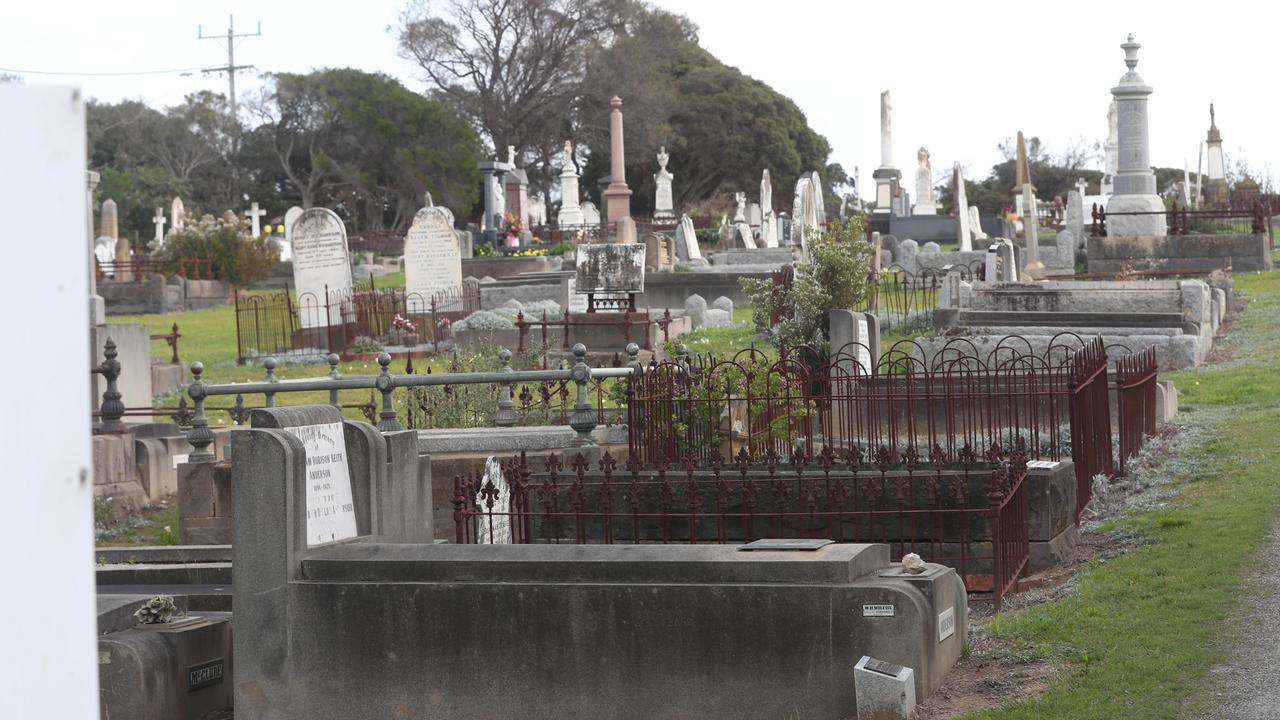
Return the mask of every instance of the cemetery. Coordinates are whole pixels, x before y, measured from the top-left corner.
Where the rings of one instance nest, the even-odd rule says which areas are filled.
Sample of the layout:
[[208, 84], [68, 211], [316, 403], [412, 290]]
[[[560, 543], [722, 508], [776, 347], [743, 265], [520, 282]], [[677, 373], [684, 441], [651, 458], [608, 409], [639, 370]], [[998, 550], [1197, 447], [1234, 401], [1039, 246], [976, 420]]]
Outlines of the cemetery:
[[[1155, 167], [1165, 128], [1149, 97], [1177, 84], [1162, 60], [1146, 60], [1134, 35], [1107, 30], [1107, 74], [1088, 73], [1088, 95], [1062, 84], [1064, 106], [1096, 107], [1097, 156], [1058, 162], [1011, 112], [1000, 165], [977, 181], [968, 155], [914, 117], [923, 105], [905, 74], [845, 87], [867, 149], [880, 142], [869, 188], [787, 96], [713, 56], [690, 18], [646, 3], [522, 0], [509, 8], [462, 0], [445, 7], [410, 4], [387, 30], [403, 60], [426, 72], [421, 94], [390, 74], [345, 68], [259, 74], [252, 94], [235, 93], [234, 26], [227, 31], [229, 95], [202, 92], [162, 112], [137, 101], [106, 102], [0, 73], [0, 155], [32, 169], [30, 179], [0, 178], [24, 239], [49, 218], [43, 253], [70, 258], [57, 282], [24, 285], [14, 324], [66, 391], [18, 381], [12, 402], [32, 415], [10, 425], [17, 497], [15, 588], [38, 589], [51, 608], [18, 632], [11, 657], [69, 681], [64, 712], [14, 690], [19, 716], [213, 720], [287, 718], [706, 718], [1213, 717], [1210, 706], [1271, 707], [1266, 682], [1230, 686], [1243, 667], [1280, 668], [1269, 621], [1276, 545], [1280, 278], [1273, 261], [1280, 192], [1226, 151], [1211, 104], [1206, 172]], [[902, 169], [902, 137], [917, 151]], [[16, 260], [36, 262], [26, 239]]]

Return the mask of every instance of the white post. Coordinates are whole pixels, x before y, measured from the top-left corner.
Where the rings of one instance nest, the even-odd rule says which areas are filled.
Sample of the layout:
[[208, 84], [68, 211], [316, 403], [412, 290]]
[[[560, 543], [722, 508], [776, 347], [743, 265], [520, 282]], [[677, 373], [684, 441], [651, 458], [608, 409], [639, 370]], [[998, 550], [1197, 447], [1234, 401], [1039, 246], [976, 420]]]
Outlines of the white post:
[[[88, 262], [62, 263], [56, 283], [29, 273], [16, 273], [0, 287], [0, 300], [6, 308], [39, 308], [39, 312], [11, 312], [8, 321], [11, 334], [41, 349], [40, 372], [59, 384], [55, 393], [43, 382], [14, 382], [6, 391], [6, 408], [22, 408], [21, 416], [7, 412], [1, 442], [10, 476], [25, 480], [7, 484], [6, 504], [21, 511], [9, 513], [0, 533], [5, 545], [38, 548], [38, 552], [11, 552], [5, 573], [39, 592], [26, 596], [10, 592], [0, 604], [5, 617], [28, 619], [6, 624], [0, 687], [6, 717], [93, 718], [99, 715], [91, 444], [90, 416]], [[17, 267], [39, 267], [51, 258], [83, 256], [86, 226], [86, 129], [83, 96], [77, 88], [0, 83], [0, 154], [7, 167], [23, 171], [0, 173], [0, 210], [8, 219], [6, 230], [15, 237], [42, 238], [40, 243], [13, 243], [6, 258]], [[24, 616], [38, 606], [43, 623]]]

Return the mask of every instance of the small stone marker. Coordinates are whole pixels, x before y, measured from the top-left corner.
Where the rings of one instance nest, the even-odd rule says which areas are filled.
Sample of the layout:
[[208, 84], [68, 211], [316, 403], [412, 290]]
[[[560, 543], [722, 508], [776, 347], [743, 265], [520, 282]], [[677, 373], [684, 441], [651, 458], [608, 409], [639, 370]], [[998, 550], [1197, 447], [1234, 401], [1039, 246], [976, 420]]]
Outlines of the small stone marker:
[[306, 452], [307, 494], [306, 501], [306, 538], [309, 546], [349, 539], [358, 536], [351, 481], [347, 462], [344, 430], [341, 422], [282, 428], [301, 440]]
[[458, 246], [457, 237], [444, 211], [437, 207], [425, 207], [418, 211], [406, 236], [405, 251], [406, 294], [410, 312], [422, 313], [431, 311], [431, 301], [434, 296], [444, 293], [457, 292], [462, 284], [461, 255]]
[[904, 720], [912, 716], [916, 705], [914, 675], [912, 669], [864, 656], [855, 664], [854, 673], [858, 720]]
[[250, 209], [243, 214], [250, 219], [251, 225], [251, 237], [256, 238], [261, 237], [261, 218], [267, 214], [265, 209], [260, 209], [256, 201], [251, 203]]
[[[349, 294], [352, 286], [352, 274], [345, 227], [341, 219], [333, 212], [325, 208], [310, 208], [302, 212], [292, 226], [293, 273], [302, 328], [326, 327], [323, 309], [329, 302], [329, 298], [342, 298]], [[336, 304], [329, 308], [328, 324], [334, 325], [343, 323], [342, 307]]]

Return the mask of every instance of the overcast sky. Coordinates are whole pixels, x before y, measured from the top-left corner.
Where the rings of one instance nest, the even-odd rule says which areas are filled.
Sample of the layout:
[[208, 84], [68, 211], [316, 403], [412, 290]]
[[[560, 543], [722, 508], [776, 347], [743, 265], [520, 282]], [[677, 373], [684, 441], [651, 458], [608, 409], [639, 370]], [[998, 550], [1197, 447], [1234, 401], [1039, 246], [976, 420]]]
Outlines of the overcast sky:
[[[1270, 5], [1222, 0], [1189, 8], [1166, 2], [839, 2], [808, 0], [656, 0], [659, 6], [688, 15], [698, 25], [701, 43], [716, 56], [792, 98], [833, 146], [832, 161], [861, 168], [862, 196], [871, 196], [871, 172], [879, 163], [879, 93], [887, 88], [892, 93], [895, 163], [911, 179], [918, 147], [930, 150], [935, 177], [941, 179], [958, 160], [972, 179], [982, 179], [1001, 157], [996, 144], [1019, 131], [1039, 137], [1052, 154], [1076, 143], [1104, 140], [1109, 90], [1125, 71], [1120, 45], [1131, 32], [1142, 46], [1138, 71], [1155, 90], [1149, 105], [1154, 164], [1195, 170], [1197, 149], [1208, 128], [1208, 103], [1214, 102], [1226, 152], [1266, 176], [1280, 147], [1273, 80], [1279, 52], [1274, 35], [1280, 12]], [[414, 89], [424, 88], [413, 66], [395, 55], [395, 38], [389, 31], [407, 0], [211, 1], [196, 3], [153, 0], [9, 2], [0, 17], [0, 68], [71, 73], [115, 73], [212, 67], [227, 62], [222, 42], [196, 39], [199, 24], [206, 34], [225, 34], [229, 14], [235, 14], [237, 31], [253, 32], [261, 21], [262, 36], [239, 40], [235, 62], [266, 71], [304, 72], [312, 68], [350, 66], [397, 76]], [[135, 97], [157, 107], [175, 104], [187, 93], [204, 88], [226, 92], [225, 76], [195, 73], [112, 76], [26, 74], [26, 83], [73, 82], [103, 101]], [[258, 84], [251, 70], [238, 78], [240, 92]], [[679, 158], [672, 156], [670, 166], [679, 181]]]

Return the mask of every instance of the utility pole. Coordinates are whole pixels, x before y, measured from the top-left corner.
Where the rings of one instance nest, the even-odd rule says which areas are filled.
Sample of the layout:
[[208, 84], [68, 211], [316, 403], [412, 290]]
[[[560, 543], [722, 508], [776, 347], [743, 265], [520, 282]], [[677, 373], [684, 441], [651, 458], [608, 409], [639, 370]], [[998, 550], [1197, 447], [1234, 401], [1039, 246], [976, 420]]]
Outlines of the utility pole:
[[[210, 68], [205, 68], [202, 72], [226, 72], [229, 80], [229, 93], [230, 113], [233, 121], [238, 122], [235, 83], [235, 75], [238, 70], [254, 69], [252, 65], [236, 66], [234, 58], [234, 52], [237, 38], [261, 36], [261, 24], [258, 22], [257, 31], [253, 33], [244, 33], [237, 35], [234, 30], [234, 15], [229, 18], [229, 26], [225, 37], [228, 60], [226, 66], [217, 66]], [[205, 36], [202, 31], [202, 26], [198, 26], [198, 39], [207, 39], [222, 40], [224, 36], [214, 35]]]

